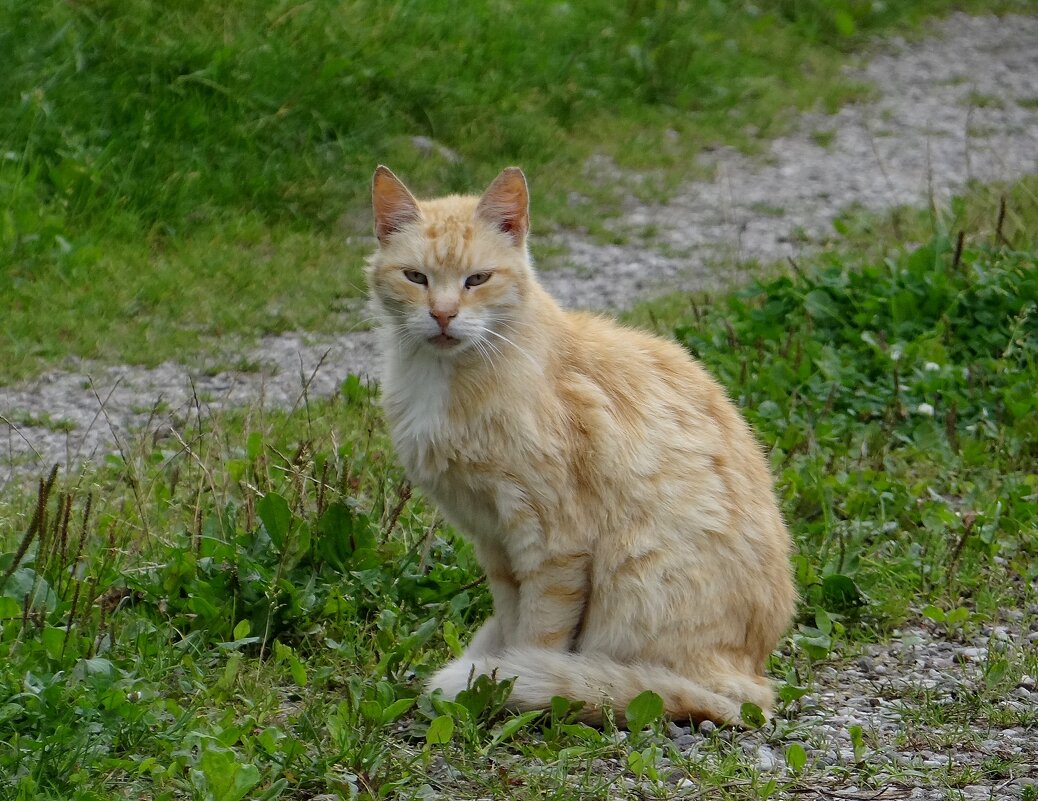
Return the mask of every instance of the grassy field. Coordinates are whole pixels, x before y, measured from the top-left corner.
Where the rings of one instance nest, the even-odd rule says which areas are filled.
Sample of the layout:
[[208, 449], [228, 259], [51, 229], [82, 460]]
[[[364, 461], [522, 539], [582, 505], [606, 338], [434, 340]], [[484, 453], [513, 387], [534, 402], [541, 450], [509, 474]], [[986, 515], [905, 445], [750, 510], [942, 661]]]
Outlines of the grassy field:
[[[0, 719], [9, 736], [0, 750], [0, 795], [15, 799], [470, 798], [678, 798], [690, 787], [725, 798], [787, 797], [819, 788], [884, 788], [876, 770], [806, 761], [799, 698], [814, 687], [816, 671], [838, 669], [906, 623], [930, 625], [939, 636], [968, 641], [987, 624], [1006, 622], [1006, 610], [1038, 609], [1038, 398], [1038, 256], [982, 231], [958, 238], [938, 232], [927, 245], [850, 270], [835, 255], [709, 303], [688, 301], [672, 332], [728, 386], [767, 446], [797, 543], [796, 572], [804, 600], [798, 624], [772, 663], [784, 699], [776, 722], [760, 732], [711, 734], [694, 753], [678, 752], [655, 717], [650, 697], [635, 711], [645, 725], [626, 737], [574, 723], [562, 700], [549, 713], [514, 716], [499, 711], [507, 689], [481, 684], [455, 704], [420, 694], [420, 679], [453, 653], [490, 609], [488, 596], [470, 549], [404, 481], [390, 453], [373, 391], [348, 378], [338, 396], [288, 414], [255, 407], [202, 420], [163, 440], [139, 442], [88, 475], [42, 479], [36, 492], [7, 491], [0, 501], [0, 527], [5, 533], [0, 569]], [[1007, 711], [1001, 701], [1024, 673], [1038, 670], [1034, 654], [1011, 649], [987, 654], [983, 681], [952, 708], [925, 693], [901, 701], [921, 736], [967, 742], [958, 725], [1034, 728], [1038, 713]], [[786, 770], [762, 772], [741, 746], [755, 738], [784, 754]], [[964, 768], [910, 774], [911, 783], [954, 788], [976, 778]], [[1009, 760], [997, 769], [1010, 777], [1027, 768]], [[881, 735], [858, 729], [863, 750]]]
[[[586, 157], [602, 153], [621, 167], [653, 172], [639, 191], [663, 192], [696, 170], [695, 155], [705, 146], [722, 143], [749, 146], [783, 129], [799, 108], [833, 108], [868, 91], [841, 76], [838, 67], [867, 34], [882, 30], [924, 30], [923, 15], [956, 7], [1034, 8], [1032, 0], [872, 2], [861, 0], [781, 0], [687, 3], [543, 2], [467, 4], [463, 14], [453, 2], [157, 2], [153, 0], [96, 0], [86, 3], [10, 0], [0, 7], [0, 106], [0, 283], [0, 382], [19, 378], [68, 356], [152, 364], [168, 358], [189, 359], [229, 334], [246, 338], [288, 330], [328, 331], [358, 324], [359, 265], [368, 246], [367, 187], [374, 163], [388, 161], [419, 190], [468, 189], [488, 180], [505, 163], [522, 163], [537, 187], [535, 216], [544, 230], [560, 224], [591, 228], [619, 197], [615, 176], [584, 174]], [[572, 190], [592, 199], [591, 206], [568, 203]]]

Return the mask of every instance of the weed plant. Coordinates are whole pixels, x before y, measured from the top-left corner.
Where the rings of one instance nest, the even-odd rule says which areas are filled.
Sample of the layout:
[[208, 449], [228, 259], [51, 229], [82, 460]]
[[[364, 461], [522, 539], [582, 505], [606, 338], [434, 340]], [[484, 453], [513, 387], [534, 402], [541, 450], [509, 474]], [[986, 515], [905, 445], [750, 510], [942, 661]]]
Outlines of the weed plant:
[[[404, 481], [390, 454], [374, 391], [350, 376], [337, 397], [287, 413], [256, 408], [199, 419], [168, 436], [145, 441], [74, 477], [45, 476], [32, 492], [7, 487], [0, 511], [0, 796], [19, 800], [139, 798], [236, 800], [246, 798], [619, 798], [676, 793], [668, 773], [724, 798], [757, 798], [853, 780], [807, 762], [802, 745], [786, 743], [787, 774], [763, 777], [729, 738], [709, 737], [698, 751], [682, 756], [661, 733], [658, 699], [648, 693], [631, 706], [632, 734], [578, 725], [562, 698], [546, 712], [512, 716], [501, 711], [509, 687], [483, 680], [454, 702], [421, 693], [421, 678], [455, 652], [490, 610], [489, 597], [470, 549]], [[784, 702], [769, 737], [782, 743], [817, 664], [837, 664], [861, 642], [884, 637], [906, 621], [925, 622], [957, 637], [1036, 601], [1038, 571], [1038, 259], [1033, 252], [940, 236], [912, 252], [852, 271], [833, 257], [723, 297], [688, 303], [675, 335], [721, 379], [756, 427], [778, 475], [778, 489], [797, 544], [796, 572], [804, 602], [797, 625], [772, 665]], [[1029, 664], [992, 660], [983, 686], [951, 708], [915, 698], [920, 737], [961, 716], [1034, 726], [1035, 716], [1009, 719], [996, 703]], [[856, 752], [866, 743], [861, 728], [850, 734]]]

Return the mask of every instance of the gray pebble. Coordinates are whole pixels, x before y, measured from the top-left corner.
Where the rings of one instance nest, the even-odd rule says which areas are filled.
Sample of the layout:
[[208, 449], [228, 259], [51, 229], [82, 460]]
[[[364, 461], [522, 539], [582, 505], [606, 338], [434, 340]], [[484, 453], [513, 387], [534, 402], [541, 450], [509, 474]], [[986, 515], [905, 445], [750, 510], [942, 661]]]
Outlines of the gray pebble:
[[698, 738], [691, 734], [682, 734], [673, 739], [674, 744], [678, 749], [683, 751], [689, 749], [694, 745]]
[[756, 755], [756, 765], [759, 770], [769, 772], [780, 769], [783, 765], [783, 760], [775, 754], [771, 748], [767, 746], [761, 746]]
[[690, 733], [691, 729], [688, 727], [683, 727], [676, 725], [673, 721], [668, 721], [667, 726], [667, 735], [673, 739], [681, 736], [681, 735]]

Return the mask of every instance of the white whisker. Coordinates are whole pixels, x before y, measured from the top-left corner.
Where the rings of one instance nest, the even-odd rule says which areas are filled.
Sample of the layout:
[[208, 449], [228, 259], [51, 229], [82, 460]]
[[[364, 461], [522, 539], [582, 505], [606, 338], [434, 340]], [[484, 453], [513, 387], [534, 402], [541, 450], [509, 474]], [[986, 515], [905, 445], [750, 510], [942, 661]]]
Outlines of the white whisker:
[[494, 330], [487, 326], [483, 326], [482, 331], [488, 334], [495, 336], [514, 348], [519, 353], [529, 360], [532, 365], [539, 370], [541, 366], [533, 356], [510, 339], [502, 334]]

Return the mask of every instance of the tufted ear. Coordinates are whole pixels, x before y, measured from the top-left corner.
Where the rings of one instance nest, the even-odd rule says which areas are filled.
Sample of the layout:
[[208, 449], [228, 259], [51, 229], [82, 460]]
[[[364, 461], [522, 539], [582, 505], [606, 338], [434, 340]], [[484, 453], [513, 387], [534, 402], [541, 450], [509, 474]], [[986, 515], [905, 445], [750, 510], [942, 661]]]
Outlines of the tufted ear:
[[516, 167], [509, 167], [502, 171], [482, 195], [477, 207], [476, 215], [508, 235], [516, 246], [523, 247], [529, 228], [529, 200], [527, 184], [522, 170]]
[[384, 245], [391, 235], [407, 224], [418, 220], [421, 216], [416, 200], [403, 183], [386, 166], [380, 165], [375, 170], [372, 182], [372, 199], [375, 222], [375, 232], [379, 242]]

